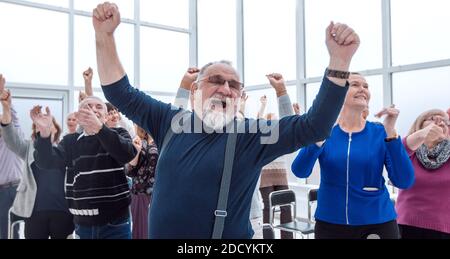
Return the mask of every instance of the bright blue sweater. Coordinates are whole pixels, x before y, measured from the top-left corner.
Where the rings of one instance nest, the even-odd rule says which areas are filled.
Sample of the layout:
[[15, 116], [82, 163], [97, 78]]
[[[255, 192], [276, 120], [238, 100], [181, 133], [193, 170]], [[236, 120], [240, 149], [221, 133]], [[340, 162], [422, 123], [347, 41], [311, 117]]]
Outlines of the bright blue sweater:
[[[150, 228], [149, 235], [151, 239], [207, 239], [211, 238], [223, 169], [227, 134], [183, 133], [174, 135], [161, 155], [158, 163], [149, 223]], [[279, 122], [280, 137], [277, 143], [270, 145], [261, 144], [262, 132], [238, 134], [236, 150], [228, 202], [228, 213], [223, 234], [224, 239], [247, 239], [252, 237], [253, 233], [249, 219], [251, 201], [262, 167], [283, 155], [294, 152], [300, 148], [328, 137], [341, 108], [348, 88], [340, 87], [325, 79], [315, 104], [307, 115], [286, 117]], [[106, 98], [130, 119], [152, 135], [156, 144], [160, 148], [171, 124], [173, 118], [180, 110], [170, 105], [158, 101], [129, 85], [128, 77], [124, 78], [110, 86], [102, 87]], [[245, 120], [247, 127], [255, 122], [251, 120]], [[197, 115], [190, 114], [192, 120]]]
[[302, 149], [292, 165], [292, 170], [297, 177], [306, 178], [310, 176], [317, 159], [319, 159], [321, 171], [321, 182], [318, 194], [318, 202], [315, 219], [334, 224], [359, 226], [385, 223], [396, 219], [396, 214], [387, 189], [383, 175], [384, 165], [387, 170], [389, 178], [394, 185], [401, 189], [410, 188], [414, 182], [414, 169], [400, 138], [390, 142], [384, 142], [387, 136], [383, 125], [376, 123], [367, 122], [365, 129], [358, 133], [349, 134], [343, 131], [338, 125], [333, 130], [331, 136], [321, 148], [314, 144]]

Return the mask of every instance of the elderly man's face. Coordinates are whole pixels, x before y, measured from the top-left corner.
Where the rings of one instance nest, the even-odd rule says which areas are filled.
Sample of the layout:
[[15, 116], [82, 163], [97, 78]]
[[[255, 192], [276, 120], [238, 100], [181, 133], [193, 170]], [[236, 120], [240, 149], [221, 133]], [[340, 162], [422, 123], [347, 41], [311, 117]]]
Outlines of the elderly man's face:
[[194, 110], [207, 126], [216, 129], [220, 129], [233, 120], [237, 112], [242, 91], [242, 84], [234, 68], [226, 64], [215, 64], [207, 68], [207, 69], [193, 89], [193, 104]]
[[100, 121], [104, 123], [106, 122], [107, 111], [105, 105], [99, 101], [95, 99], [91, 99], [88, 101], [79, 108], [84, 109], [91, 109], [95, 114]]

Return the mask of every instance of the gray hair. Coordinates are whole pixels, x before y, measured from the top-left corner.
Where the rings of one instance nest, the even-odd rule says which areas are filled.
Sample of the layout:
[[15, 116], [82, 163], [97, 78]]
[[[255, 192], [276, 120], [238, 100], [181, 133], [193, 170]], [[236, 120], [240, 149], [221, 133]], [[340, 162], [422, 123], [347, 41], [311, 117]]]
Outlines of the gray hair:
[[202, 67], [197, 78], [197, 81], [195, 82], [199, 83], [199, 82], [205, 73], [208, 68], [214, 65], [219, 64], [224, 64], [229, 66], [233, 68], [238, 76], [239, 78], [239, 75], [235, 68], [233, 67], [233, 63], [230, 61], [224, 60], [219, 61], [211, 62]]

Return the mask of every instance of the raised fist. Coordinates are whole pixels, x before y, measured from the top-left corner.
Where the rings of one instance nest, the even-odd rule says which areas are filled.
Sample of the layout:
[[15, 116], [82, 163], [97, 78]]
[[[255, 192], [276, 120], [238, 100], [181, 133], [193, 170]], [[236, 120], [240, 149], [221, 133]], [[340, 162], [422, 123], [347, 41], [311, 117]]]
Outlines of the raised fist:
[[351, 61], [353, 57], [360, 45], [360, 39], [357, 33], [351, 28], [345, 24], [335, 23], [331, 22], [326, 31], [326, 43], [332, 62], [335, 66], [331, 69], [343, 70], [348, 71]]
[[196, 81], [198, 77], [200, 71], [198, 68], [194, 67], [193, 68], [189, 68], [185, 75], [183, 77], [181, 84], [180, 83], [181, 88], [188, 90], [192, 89], [191, 88], [192, 83]]
[[267, 75], [267, 79], [268, 78], [271, 85], [276, 91], [282, 91], [286, 89], [285, 84], [285, 83], [284, 79], [282, 75], [278, 73], [272, 73], [274, 74]]
[[92, 81], [93, 77], [93, 69], [89, 67], [89, 69], [83, 72], [83, 77], [85, 81]]
[[267, 96], [264, 95], [264, 97], [263, 95], [260, 99], [261, 104], [266, 105], [267, 103]]
[[98, 5], [93, 11], [93, 22], [94, 28], [96, 33], [101, 33], [105, 34], [112, 35], [120, 23], [121, 18], [120, 17], [120, 13], [116, 4], [107, 2]]

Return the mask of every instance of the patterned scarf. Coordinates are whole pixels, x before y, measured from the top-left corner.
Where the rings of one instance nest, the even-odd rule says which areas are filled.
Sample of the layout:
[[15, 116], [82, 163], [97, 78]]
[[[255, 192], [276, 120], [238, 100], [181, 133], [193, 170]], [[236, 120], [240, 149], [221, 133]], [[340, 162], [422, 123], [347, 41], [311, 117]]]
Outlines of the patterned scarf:
[[422, 145], [416, 152], [416, 156], [421, 163], [426, 169], [433, 170], [439, 169], [441, 167], [449, 160], [450, 156], [450, 140], [444, 140], [433, 148], [429, 150], [426, 145]]

